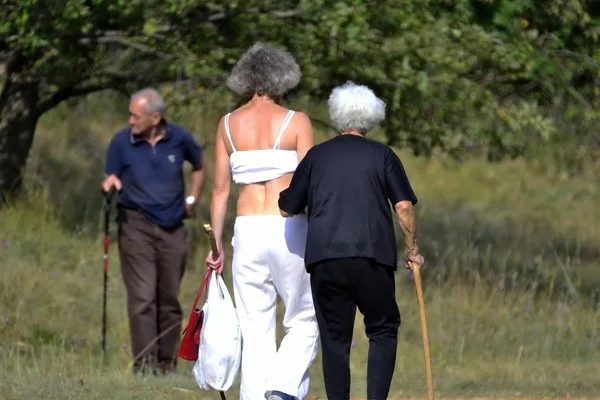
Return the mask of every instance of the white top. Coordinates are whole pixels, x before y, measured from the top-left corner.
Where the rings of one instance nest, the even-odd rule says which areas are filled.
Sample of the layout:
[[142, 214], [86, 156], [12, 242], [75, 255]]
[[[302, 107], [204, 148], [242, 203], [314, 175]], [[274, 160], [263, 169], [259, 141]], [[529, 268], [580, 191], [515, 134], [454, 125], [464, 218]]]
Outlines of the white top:
[[230, 112], [225, 117], [225, 129], [233, 150], [230, 156], [230, 165], [233, 179], [236, 184], [248, 184], [273, 180], [278, 178], [286, 174], [294, 172], [298, 164], [297, 150], [280, 150], [280, 144], [281, 138], [291, 119], [295, 112], [290, 110], [286, 116], [283, 123], [273, 148], [256, 150], [236, 151], [232, 141], [229, 125]]

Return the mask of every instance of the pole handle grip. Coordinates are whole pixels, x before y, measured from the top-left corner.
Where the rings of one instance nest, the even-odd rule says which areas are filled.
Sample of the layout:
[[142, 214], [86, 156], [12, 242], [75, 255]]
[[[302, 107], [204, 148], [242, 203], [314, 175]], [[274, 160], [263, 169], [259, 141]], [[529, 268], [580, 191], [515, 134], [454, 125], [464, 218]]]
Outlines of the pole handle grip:
[[213, 260], [217, 260], [219, 255], [219, 254], [214, 233], [210, 224], [208, 223], [202, 225], [205, 231], [209, 238], [210, 245], [212, 253], [212, 256]]
[[106, 202], [110, 204], [116, 192], [116, 188], [113, 184], [113, 187], [112, 185], [106, 195], [105, 194]]

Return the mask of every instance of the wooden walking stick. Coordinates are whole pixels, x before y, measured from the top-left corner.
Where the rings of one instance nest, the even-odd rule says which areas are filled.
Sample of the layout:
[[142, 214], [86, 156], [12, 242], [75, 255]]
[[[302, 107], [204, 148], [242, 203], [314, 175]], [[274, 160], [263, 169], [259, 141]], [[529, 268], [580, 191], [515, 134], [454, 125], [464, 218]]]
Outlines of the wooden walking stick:
[[210, 246], [212, 252], [212, 256], [213, 260], [217, 259], [219, 255], [215, 237], [210, 224], [207, 223], [203, 225], [204, 229], [209, 238]]
[[[210, 224], [206, 223], [208, 224], [203, 224], [203, 227], [205, 231], [209, 238], [210, 245], [212, 253], [212, 256], [213, 260], [217, 260], [219, 255], [219, 254], [214, 233]], [[220, 396], [221, 400], [226, 400], [225, 394], [223, 391], [219, 391]]]
[[424, 350], [424, 354], [426, 369], [428, 392], [428, 400], [434, 400], [434, 394], [432, 373], [430, 353], [425, 311], [421, 278], [419, 267], [410, 265], [413, 273], [418, 305], [419, 309], [420, 321]]

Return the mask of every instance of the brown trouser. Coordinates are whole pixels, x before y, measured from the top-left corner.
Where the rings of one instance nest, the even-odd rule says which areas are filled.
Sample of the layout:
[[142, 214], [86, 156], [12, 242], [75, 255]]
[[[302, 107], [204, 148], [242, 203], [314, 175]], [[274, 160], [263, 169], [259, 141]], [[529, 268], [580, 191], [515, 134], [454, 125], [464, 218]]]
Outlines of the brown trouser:
[[184, 225], [171, 229], [164, 229], [154, 224], [138, 211], [120, 209], [119, 214], [119, 245], [121, 269], [127, 293], [127, 305], [135, 373], [156, 372], [157, 367], [166, 372], [175, 368], [177, 358], [176, 354], [181, 330], [182, 313], [178, 298], [180, 283], [184, 273], [187, 253], [187, 233]]

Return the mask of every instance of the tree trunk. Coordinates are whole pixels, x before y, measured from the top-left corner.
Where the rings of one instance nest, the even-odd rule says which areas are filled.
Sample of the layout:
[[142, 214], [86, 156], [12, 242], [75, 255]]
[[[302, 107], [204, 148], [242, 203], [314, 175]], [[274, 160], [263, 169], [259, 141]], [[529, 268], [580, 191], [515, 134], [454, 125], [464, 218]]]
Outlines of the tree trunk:
[[20, 192], [22, 184], [22, 175], [33, 140], [39, 114], [37, 107], [38, 101], [38, 88], [37, 83], [12, 81], [10, 74], [4, 85], [0, 99], [0, 202], [5, 202], [9, 198], [17, 196]]

